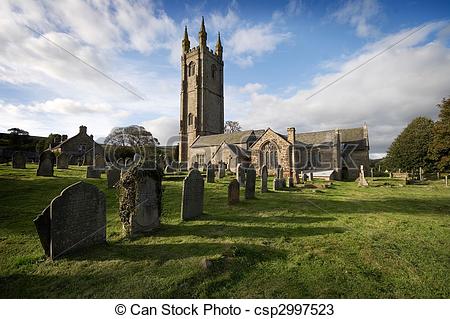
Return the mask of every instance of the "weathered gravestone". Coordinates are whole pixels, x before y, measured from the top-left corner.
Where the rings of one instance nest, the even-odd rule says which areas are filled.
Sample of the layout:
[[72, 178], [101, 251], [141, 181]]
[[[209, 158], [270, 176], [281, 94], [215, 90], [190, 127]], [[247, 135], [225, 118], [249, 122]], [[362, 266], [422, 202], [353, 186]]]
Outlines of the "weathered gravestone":
[[106, 165], [106, 163], [103, 155], [96, 155], [94, 163], [94, 167], [98, 170], [104, 170]]
[[276, 170], [276, 177], [273, 181], [273, 190], [280, 190], [284, 188], [285, 186], [285, 181], [283, 177], [283, 168], [280, 166], [278, 166]]
[[66, 153], [61, 153], [56, 159], [56, 167], [59, 169], [68, 169], [69, 167], [69, 155]]
[[360, 174], [358, 182], [358, 185], [361, 186], [365, 187], [369, 186], [369, 185], [366, 179], [365, 178], [364, 171], [364, 167], [362, 164], [360, 167]]
[[26, 157], [24, 153], [20, 151], [17, 151], [13, 153], [12, 158], [12, 168], [17, 169], [25, 169], [26, 167]]
[[198, 162], [194, 162], [192, 166], [192, 168], [197, 169], [199, 168], [199, 163]]
[[121, 174], [121, 170], [113, 167], [112, 168], [107, 170], [106, 172], [107, 178], [107, 182], [108, 188], [114, 188], [119, 181], [120, 179]]
[[222, 163], [221, 162], [218, 166], [217, 174], [217, 178], [224, 178], [225, 176], [226, 169], [224, 164]]
[[41, 243], [46, 255], [52, 259], [56, 259], [72, 251], [98, 244], [106, 243], [106, 214], [105, 197], [103, 193], [94, 185], [82, 182], [78, 182], [62, 190], [60, 195], [53, 199], [50, 204], [34, 221]]
[[119, 213], [126, 235], [132, 238], [142, 235], [146, 235], [151, 233], [160, 226], [160, 218], [162, 210], [162, 173], [158, 170], [147, 170], [134, 167], [123, 174], [119, 182]]
[[37, 171], [37, 176], [39, 176], [52, 177], [54, 173], [54, 165], [56, 161], [56, 157], [55, 157], [54, 153], [49, 150], [48, 150], [46, 151], [45, 151], [40, 154], [38, 170]]
[[236, 178], [238, 181], [241, 187], [244, 187], [245, 185], [246, 180], [245, 179], [245, 168], [241, 165], [243, 164], [238, 164], [236, 170]]
[[206, 182], [209, 183], [214, 183], [215, 181], [215, 175], [214, 166], [213, 164], [209, 164], [207, 168], [207, 178]]
[[292, 188], [294, 187], [294, 178], [291, 176], [289, 176], [287, 180], [287, 187]]
[[310, 182], [314, 182], [314, 175], [312, 171], [309, 173], [309, 177], [308, 177], [310, 181]]
[[245, 194], [245, 198], [247, 199], [251, 199], [255, 198], [256, 175], [256, 171], [254, 167], [250, 166], [246, 171], [246, 175]]
[[234, 179], [229, 183], [228, 188], [228, 203], [230, 204], [234, 204], [239, 203], [240, 199], [240, 187], [239, 182], [235, 179]]
[[86, 171], [86, 178], [101, 178], [101, 171], [95, 167], [93, 166], [87, 166]]
[[192, 169], [184, 180], [183, 183], [182, 197], [181, 214], [181, 220], [188, 220], [202, 215], [203, 211], [204, 182], [203, 178], [199, 171], [195, 169]]
[[261, 192], [263, 193], [268, 192], [268, 170], [266, 165], [263, 165], [261, 169]]

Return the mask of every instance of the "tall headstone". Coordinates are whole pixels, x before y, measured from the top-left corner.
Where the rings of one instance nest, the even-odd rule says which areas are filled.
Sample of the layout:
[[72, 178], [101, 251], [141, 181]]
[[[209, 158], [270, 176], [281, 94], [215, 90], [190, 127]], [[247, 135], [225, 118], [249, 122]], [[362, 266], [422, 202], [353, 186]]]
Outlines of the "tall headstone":
[[13, 153], [12, 158], [12, 168], [17, 169], [25, 169], [26, 167], [26, 157], [24, 153], [20, 151], [17, 151]]
[[103, 155], [98, 154], [98, 155], [95, 156], [94, 166], [97, 170], [101, 170], [105, 169], [106, 163]]
[[56, 157], [55, 157], [54, 153], [49, 150], [46, 150], [40, 154], [38, 170], [37, 171], [37, 176], [53, 177], [54, 173], [54, 165], [56, 161]]
[[421, 166], [419, 169], [419, 180], [422, 181], [423, 181], [423, 170]]
[[53, 199], [50, 204], [34, 221], [42, 245], [46, 255], [52, 259], [56, 259], [70, 252], [98, 244], [106, 243], [106, 214], [105, 197], [103, 193], [94, 185], [82, 182], [78, 182], [62, 190], [60, 195]]
[[207, 178], [206, 182], [209, 183], [214, 183], [215, 181], [215, 175], [214, 166], [213, 164], [209, 164], [207, 168]]
[[255, 198], [256, 177], [256, 171], [254, 167], [250, 166], [246, 171], [246, 175], [245, 192], [245, 199], [251, 199]]
[[240, 187], [239, 182], [235, 179], [234, 179], [229, 183], [228, 188], [228, 203], [230, 204], [234, 204], [239, 203], [240, 199]]
[[86, 171], [86, 178], [101, 178], [101, 171], [95, 167], [90, 165], [91, 166], [87, 166]]
[[374, 178], [374, 170], [375, 169], [371, 168], [371, 178]]
[[196, 169], [192, 169], [184, 180], [183, 183], [182, 197], [181, 216], [181, 220], [188, 220], [202, 215], [203, 211], [204, 184], [203, 178], [200, 172]]
[[263, 165], [261, 169], [261, 192], [264, 193], [268, 192], [268, 170], [266, 165]]
[[360, 173], [358, 185], [361, 186], [365, 187], [369, 186], [369, 185], [366, 179], [365, 178], [364, 171], [364, 167], [362, 164], [360, 167]]
[[219, 179], [221, 178], [224, 178], [225, 176], [226, 169], [225, 164], [221, 163], [218, 165], [217, 176]]
[[125, 232], [128, 237], [133, 238], [143, 235], [147, 235], [151, 233], [160, 226], [160, 218], [162, 210], [162, 174], [160, 170], [147, 170], [134, 167], [123, 174], [118, 184], [119, 188], [119, 214]]
[[279, 164], [276, 171], [277, 173], [277, 174], [276, 178], [281, 179], [283, 179], [283, 175], [284, 173], [283, 169]]
[[107, 179], [107, 185], [110, 189], [115, 187], [119, 181], [120, 179], [121, 174], [121, 170], [114, 167], [111, 168], [106, 171]]
[[243, 164], [238, 164], [236, 170], [236, 178], [238, 181], [241, 187], [244, 187], [245, 185], [246, 180], [245, 179], [245, 168], [241, 165]]
[[69, 154], [65, 153], [61, 153], [56, 159], [56, 167], [59, 169], [68, 169], [69, 167]]

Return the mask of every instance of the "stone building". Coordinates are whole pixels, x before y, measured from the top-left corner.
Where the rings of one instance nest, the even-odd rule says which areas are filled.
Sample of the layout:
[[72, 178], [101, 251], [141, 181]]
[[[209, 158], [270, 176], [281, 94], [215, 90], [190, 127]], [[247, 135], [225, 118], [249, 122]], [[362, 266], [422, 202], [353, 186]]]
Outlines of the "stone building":
[[68, 154], [70, 159], [69, 162], [71, 164], [77, 164], [79, 160], [83, 161], [85, 165], [92, 165], [94, 156], [94, 152], [96, 156], [97, 155], [104, 156], [104, 150], [102, 146], [94, 141], [93, 135], [87, 135], [87, 126], [79, 126], [79, 133], [72, 137], [64, 140], [59, 144], [55, 146], [50, 149], [54, 152], [64, 153]]
[[274, 175], [278, 166], [282, 167], [285, 178], [301, 172], [311, 172], [315, 175], [333, 179], [354, 179], [358, 177], [360, 165], [369, 168], [369, 145], [367, 125], [355, 128], [303, 133], [296, 133], [296, 128], [288, 128], [286, 136], [269, 128], [265, 130], [249, 130], [227, 134], [223, 134], [224, 122], [223, 69], [223, 51], [219, 34], [214, 52], [207, 47], [206, 42], [207, 37], [203, 18], [197, 47], [191, 49], [186, 28], [182, 43], [181, 72], [180, 132], [179, 161], [187, 163], [190, 168], [196, 163], [199, 165], [225, 163], [230, 171], [235, 171], [239, 162], [245, 166], [252, 164], [258, 173], [263, 165], [267, 166], [269, 174]]

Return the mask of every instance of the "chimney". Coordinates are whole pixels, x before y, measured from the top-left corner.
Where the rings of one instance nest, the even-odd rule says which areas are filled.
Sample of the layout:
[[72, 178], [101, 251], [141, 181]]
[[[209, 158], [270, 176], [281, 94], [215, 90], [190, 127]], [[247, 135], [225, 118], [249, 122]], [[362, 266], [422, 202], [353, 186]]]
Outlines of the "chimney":
[[79, 133], [82, 134], [87, 134], [87, 127], [82, 125], [82, 126], [79, 127]]
[[293, 145], [295, 144], [295, 128], [293, 127], [289, 128], [287, 128], [287, 132], [288, 134], [287, 138], [289, 142]]
[[68, 135], [62, 135], [61, 140], [63, 142], [67, 140], [68, 139]]

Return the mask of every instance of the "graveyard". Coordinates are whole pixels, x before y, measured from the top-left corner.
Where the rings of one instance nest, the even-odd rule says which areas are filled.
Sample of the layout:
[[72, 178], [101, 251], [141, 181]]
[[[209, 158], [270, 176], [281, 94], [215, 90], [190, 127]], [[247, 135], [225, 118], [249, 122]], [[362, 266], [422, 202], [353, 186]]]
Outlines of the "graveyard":
[[[267, 192], [261, 192], [260, 176], [256, 177], [256, 190], [253, 197], [241, 186], [239, 201], [229, 205], [227, 195], [229, 184], [237, 177], [228, 171], [223, 178], [204, 183], [203, 198], [203, 214], [195, 218], [180, 219], [183, 196], [182, 185], [187, 173], [177, 173], [164, 176], [162, 183], [162, 212], [159, 226], [153, 233], [131, 239], [124, 234], [119, 214], [119, 196], [116, 189], [108, 187], [105, 173], [99, 178], [86, 178], [86, 166], [69, 165], [69, 169], [54, 168], [54, 177], [36, 176], [37, 165], [28, 163], [25, 169], [16, 169], [0, 163], [1, 220], [0, 247], [0, 294], [2, 298], [449, 298], [450, 224], [450, 190], [441, 179], [408, 186], [400, 179], [384, 177], [367, 177], [369, 187], [359, 187], [357, 182], [334, 181], [330, 184], [322, 181], [272, 191], [273, 176], [269, 176]], [[106, 242], [50, 260], [44, 253], [33, 221], [63, 189], [80, 181], [95, 186], [106, 195]]]

